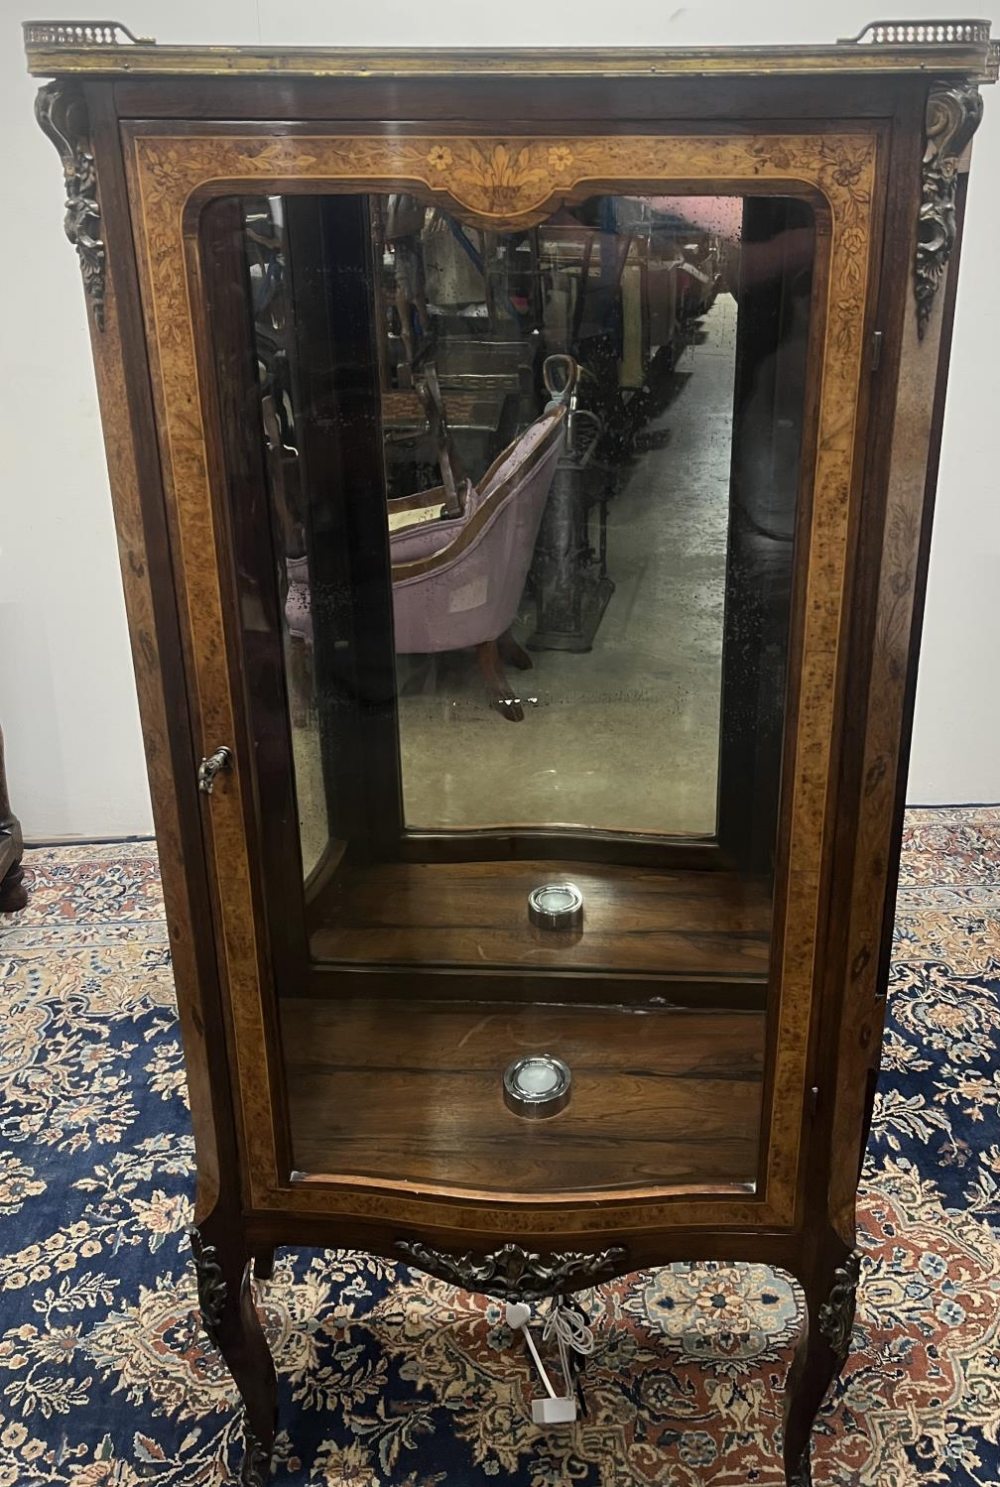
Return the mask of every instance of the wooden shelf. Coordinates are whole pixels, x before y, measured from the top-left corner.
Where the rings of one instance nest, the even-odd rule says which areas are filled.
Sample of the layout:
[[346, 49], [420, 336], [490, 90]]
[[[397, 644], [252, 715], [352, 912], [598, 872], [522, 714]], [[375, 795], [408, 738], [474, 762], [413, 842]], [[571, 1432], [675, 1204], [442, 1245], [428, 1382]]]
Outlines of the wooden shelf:
[[[638, 974], [767, 978], [771, 904], [765, 886], [729, 872], [664, 870], [549, 861], [480, 861], [456, 863], [394, 863], [365, 867], [343, 866], [312, 903], [310, 948], [314, 961], [377, 965], [536, 967]], [[570, 878], [583, 892], [585, 905], [582, 931], [556, 933], [536, 929], [527, 922], [527, 895], [532, 887], [563, 878]]]
[[[286, 999], [280, 1008], [294, 1166], [300, 1171], [471, 1193], [512, 1194], [518, 1198], [692, 1187], [705, 1190], [750, 1189], [756, 1177], [766, 1021], [762, 1013], [673, 1010], [639, 1013], [609, 1007], [524, 1006], [500, 1003], [338, 1000]], [[509, 1061], [529, 1052], [549, 1052], [565, 1060], [573, 1074], [572, 1096], [567, 1109], [549, 1119], [527, 1120], [511, 1113], [503, 1103], [501, 1077]]]

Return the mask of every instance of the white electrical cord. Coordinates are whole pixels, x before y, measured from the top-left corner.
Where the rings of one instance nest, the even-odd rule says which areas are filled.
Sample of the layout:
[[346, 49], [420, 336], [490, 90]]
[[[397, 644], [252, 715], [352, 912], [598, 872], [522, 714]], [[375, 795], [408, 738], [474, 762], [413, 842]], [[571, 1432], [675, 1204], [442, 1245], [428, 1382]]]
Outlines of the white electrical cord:
[[561, 1370], [565, 1383], [568, 1397], [574, 1392], [569, 1357], [570, 1349], [583, 1357], [593, 1353], [594, 1343], [593, 1333], [581, 1315], [574, 1309], [568, 1308], [560, 1301], [556, 1300], [543, 1330], [543, 1340], [547, 1341], [554, 1336], [557, 1343]]
[[550, 1398], [554, 1399], [560, 1397], [557, 1393], [545, 1368], [529, 1328], [526, 1324], [523, 1329], [525, 1339], [542, 1383]]
[[506, 1308], [507, 1325], [513, 1330], [522, 1330], [527, 1344], [543, 1385], [550, 1398], [559, 1398], [544, 1366], [528, 1325], [530, 1310], [524, 1303], [512, 1303], [508, 1302]]
[[567, 1307], [560, 1301], [556, 1301], [543, 1329], [543, 1340], [548, 1340], [554, 1335], [561, 1348], [568, 1348], [583, 1356], [588, 1356], [593, 1353], [595, 1344], [592, 1330], [578, 1311], [574, 1308]]
[[511, 1330], [521, 1330], [549, 1400], [558, 1402], [554, 1407], [558, 1414], [552, 1413], [553, 1409], [545, 1400], [533, 1404], [533, 1415], [537, 1423], [568, 1422], [576, 1417], [576, 1394], [573, 1383], [569, 1354], [571, 1350], [585, 1357], [594, 1351], [594, 1339], [592, 1331], [580, 1314], [557, 1299], [544, 1325], [543, 1340], [548, 1341], [554, 1337], [558, 1347], [560, 1367], [566, 1392], [564, 1396], [557, 1394], [541, 1358], [528, 1324], [531, 1309], [524, 1303], [506, 1303], [506, 1321]]

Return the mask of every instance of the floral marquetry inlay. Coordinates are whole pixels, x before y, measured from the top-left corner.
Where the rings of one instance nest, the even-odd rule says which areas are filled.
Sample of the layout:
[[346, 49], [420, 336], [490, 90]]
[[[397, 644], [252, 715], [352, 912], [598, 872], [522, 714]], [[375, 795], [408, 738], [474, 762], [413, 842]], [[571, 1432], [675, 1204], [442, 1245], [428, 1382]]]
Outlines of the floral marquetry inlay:
[[281, 190], [303, 180], [355, 183], [393, 189], [425, 187], [434, 197], [444, 197], [462, 217], [492, 227], [526, 227], [541, 221], [565, 196], [609, 182], [615, 190], [703, 184], [709, 190], [747, 190], [755, 179], [778, 179], [815, 188], [839, 209], [845, 228], [870, 202], [874, 142], [869, 136], [772, 136], [746, 140], [723, 137], [670, 138], [641, 136], [549, 138], [426, 136], [283, 137], [204, 137], [182, 140], [146, 135], [134, 140], [146, 203], [162, 203], [163, 194], [189, 193], [210, 183], [214, 195], [227, 175], [237, 181], [256, 175], [282, 180]]
[[[775, 1063], [763, 1125], [770, 1134], [763, 1181], [753, 1195], [621, 1194], [619, 1212], [638, 1229], [670, 1224], [792, 1222], [797, 1182], [830, 781], [838, 651], [843, 639], [846, 556], [855, 478], [856, 426], [866, 313], [872, 274], [872, 217], [877, 148], [875, 131], [805, 134], [508, 136], [213, 133], [174, 136], [149, 124], [125, 127], [126, 158], [157, 404], [163, 471], [177, 517], [177, 564], [195, 667], [201, 736], [214, 741], [233, 736], [234, 720], [202, 404], [198, 394], [198, 219], [200, 203], [236, 192], [408, 191], [447, 208], [470, 224], [499, 231], [536, 225], [565, 202], [604, 192], [791, 193], [809, 196], [817, 216], [814, 315], [816, 436], [805, 441], [814, 453], [806, 590], [801, 607], [801, 661], [796, 752], [788, 775], [791, 805], [781, 926]], [[275, 1057], [264, 1026], [241, 792], [247, 787], [238, 770], [212, 801], [212, 832], [237, 1059], [254, 1077], [238, 1078], [252, 1201], [257, 1208], [357, 1214], [416, 1230], [441, 1220], [435, 1195], [322, 1182], [284, 1185], [277, 1157], [270, 1079], [260, 1077]], [[452, 1194], [451, 1220], [512, 1236], [525, 1232], [530, 1216], [486, 1198]], [[550, 1231], [582, 1234], [606, 1222], [589, 1195], [581, 1192], [549, 1214]]]

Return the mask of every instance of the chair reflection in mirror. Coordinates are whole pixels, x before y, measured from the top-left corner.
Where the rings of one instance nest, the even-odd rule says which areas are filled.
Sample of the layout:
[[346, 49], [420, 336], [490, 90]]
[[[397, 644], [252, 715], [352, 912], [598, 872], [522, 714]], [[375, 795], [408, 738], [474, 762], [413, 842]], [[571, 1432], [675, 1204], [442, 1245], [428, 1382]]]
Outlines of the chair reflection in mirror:
[[[548, 495], [565, 440], [567, 416], [577, 379], [577, 365], [569, 356], [557, 355], [546, 360], [543, 374], [550, 399], [543, 414], [500, 454], [477, 484], [456, 487], [448, 458], [440, 460], [445, 486], [388, 503], [396, 654], [428, 654], [474, 647], [492, 707], [512, 722], [524, 719], [523, 701], [512, 692], [503, 663], [524, 670], [533, 662], [510, 632], [522, 597]], [[435, 380], [426, 380], [428, 405], [433, 404]]]

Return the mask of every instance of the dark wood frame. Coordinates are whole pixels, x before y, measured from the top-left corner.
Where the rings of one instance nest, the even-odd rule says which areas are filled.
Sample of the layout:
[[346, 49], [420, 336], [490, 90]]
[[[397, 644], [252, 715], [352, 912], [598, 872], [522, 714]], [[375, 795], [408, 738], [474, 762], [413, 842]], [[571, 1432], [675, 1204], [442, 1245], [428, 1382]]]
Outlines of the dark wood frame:
[[[274, 1431], [274, 1371], [254, 1309], [250, 1271], [266, 1274], [276, 1243], [340, 1244], [398, 1256], [401, 1240], [422, 1267], [495, 1294], [540, 1294], [683, 1257], [763, 1260], [790, 1270], [803, 1283], [809, 1316], [787, 1384], [784, 1454], [788, 1482], [808, 1482], [808, 1431], [828, 1383], [847, 1353], [858, 1273], [854, 1245], [854, 1197], [879, 1048], [906, 758], [958, 255], [949, 237], [938, 266], [945, 281], [927, 324], [916, 324], [913, 267], [919, 213], [945, 214], [977, 115], [975, 84], [996, 77], [996, 58], [980, 36], [946, 41], [619, 59], [525, 59], [521, 72], [545, 71], [545, 88], [501, 60], [491, 77], [467, 57], [360, 62], [319, 53], [313, 79], [300, 53], [280, 83], [198, 53], [80, 42], [71, 25], [29, 36], [29, 58], [57, 82], [42, 93], [46, 131], [57, 141], [75, 201], [83, 183], [103, 231], [97, 246], [68, 218], [83, 265], [169, 919], [199, 1167], [195, 1259], [208, 1334], [221, 1346], [248, 1408], [245, 1483], [264, 1481]], [[260, 851], [251, 798], [241, 818], [225, 804], [230, 784], [220, 784], [222, 808], [211, 807], [196, 787], [197, 761], [227, 740], [216, 736], [212, 700], [198, 696], [183, 586], [177, 587], [178, 514], [163, 481], [152, 326], [146, 326], [129, 204], [121, 124], [131, 119], [183, 120], [175, 130], [196, 134], [199, 120], [464, 120], [466, 128], [489, 132], [514, 116], [541, 132], [581, 119], [608, 132], [657, 130], [668, 120], [674, 133], [723, 123], [749, 133], [877, 120], [884, 144], [875, 223], [883, 265], [867, 326], [879, 334], [867, 352], [858, 437], [866, 442], [858, 498], [851, 501], [847, 590], [852, 600], [848, 640], [837, 658], [836, 776], [829, 798], [815, 802], [832, 823], [821, 861], [828, 887], [812, 1018], [797, 1170], [785, 1174], [796, 1199], [790, 1224], [747, 1219], [724, 1227], [690, 1220], [647, 1224], [633, 1203], [623, 1224], [613, 1204], [574, 1228], [559, 1222], [558, 1204], [533, 1203], [527, 1252], [509, 1238], [502, 1203], [473, 1211], [452, 1199], [414, 1201], [395, 1217], [375, 1195], [349, 1217], [333, 1212], [323, 1184], [305, 1179], [266, 1205], [255, 1199], [251, 1178], [255, 1121], [282, 1109], [282, 1089], [247, 1084], [239, 1056], [246, 1017], [264, 1018], [264, 1035], [277, 1042], [268, 996], [243, 1004], [228, 991], [235, 967], [258, 988], [271, 981], [269, 946], [227, 941], [212, 860], [239, 840], [240, 850]], [[238, 717], [230, 740], [238, 758], [250, 759], [253, 743]]]

